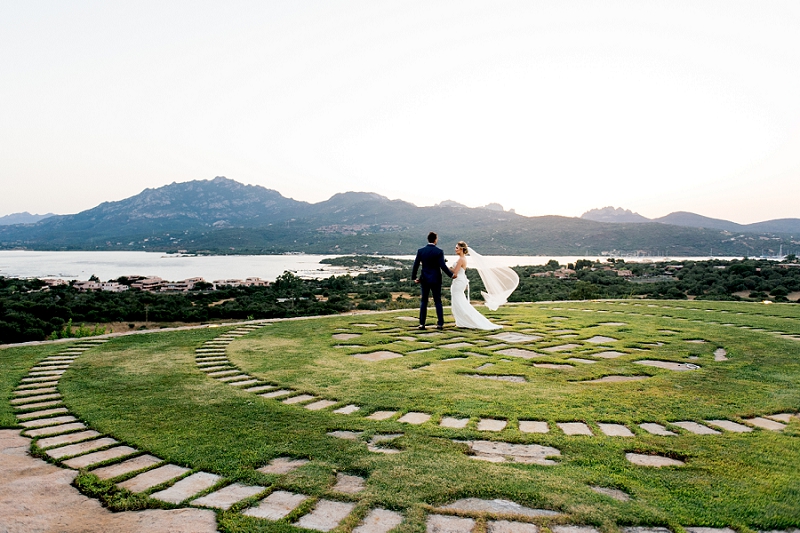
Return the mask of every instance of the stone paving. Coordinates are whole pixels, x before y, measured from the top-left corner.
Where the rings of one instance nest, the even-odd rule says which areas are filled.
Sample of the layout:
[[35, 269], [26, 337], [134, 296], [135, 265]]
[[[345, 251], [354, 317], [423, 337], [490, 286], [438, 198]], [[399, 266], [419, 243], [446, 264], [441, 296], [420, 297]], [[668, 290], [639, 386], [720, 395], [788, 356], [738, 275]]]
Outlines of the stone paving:
[[[215, 474], [172, 465], [89, 429], [64, 407], [57, 387], [60, 379], [76, 358], [101, 342], [91, 342], [72, 347], [35, 365], [21, 382], [10, 401], [27, 436], [35, 439], [33, 444], [69, 469], [94, 468], [90, 471], [102, 479], [122, 479], [117, 486], [169, 503], [225, 510], [246, 499], [258, 496], [260, 501], [241, 512], [246, 515], [272, 520], [282, 519], [301, 505], [311, 496], [230, 482]], [[285, 384], [281, 386], [243, 372], [228, 360], [225, 349], [229, 343], [260, 328], [263, 324], [243, 325], [196, 348], [197, 370], [222, 383], [242, 388], [267, 400], [311, 410], [327, 410], [343, 416], [360, 416], [373, 421], [393, 421], [414, 425], [432, 424], [456, 430], [472, 428], [477, 431], [500, 434], [510, 429], [526, 433], [547, 433], [554, 429], [566, 435], [587, 438], [630, 438], [640, 434], [671, 437], [685, 433], [700, 435], [720, 435], [727, 432], [782, 431], [796, 413], [774, 413], [734, 421], [723, 419], [643, 422], [634, 427], [612, 422], [565, 421], [552, 424], [546, 421], [520, 420], [512, 425], [506, 420], [485, 418], [474, 420], [411, 411], [403, 413], [400, 409], [361, 413], [361, 407], [305, 393]], [[488, 336], [504, 343], [487, 346], [485, 340], [465, 342], [463, 337], [446, 337], [439, 341], [440, 332], [397, 336], [400, 342], [418, 341], [420, 336], [433, 339], [436, 346], [416, 353], [437, 349], [461, 350], [481, 345], [497, 354], [526, 359], [545, 356], [528, 347], [512, 349], [508, 344], [532, 344], [544, 339], [532, 330], [528, 333], [505, 332]], [[469, 458], [493, 462], [513, 462], [556, 465], [561, 452], [552, 447], [491, 441], [465, 440]], [[324, 532], [335, 528], [354, 510], [356, 504], [322, 499], [295, 521], [295, 525]], [[513, 502], [466, 499], [441, 508], [466, 512], [529, 515], [524, 512], [512, 512], [516, 508], [526, 509]], [[403, 521], [402, 514], [375, 507], [352, 531], [366, 533], [389, 531]], [[427, 519], [427, 531], [473, 531], [475, 519], [431, 513]], [[684, 462], [670, 457], [628, 453], [625, 458], [634, 465], [656, 468], [684, 466]], [[331, 491], [353, 495], [363, 491], [368, 480], [340, 472]], [[277, 458], [257, 471], [282, 476], [308, 463], [307, 459]], [[486, 522], [486, 531], [539, 532], [536, 524], [502, 519]], [[366, 445], [373, 453], [403, 453], [387, 444], [403, 434], [374, 434]], [[354, 357], [377, 363], [404, 354], [390, 351], [355, 353]], [[573, 343], [534, 348], [551, 355], [576, 350], [584, 345]], [[582, 526], [552, 526], [553, 533], [591, 533], [594, 529]], [[580, 352], [603, 360], [630, 355], [622, 351]], [[619, 490], [592, 486], [596, 492], [623, 501], [629, 496]], [[614, 337], [596, 335], [580, 342], [603, 344], [618, 342]], [[361, 432], [335, 431], [329, 435], [359, 441]], [[332, 335], [334, 340], [353, 340], [362, 334], [345, 332]], [[714, 353], [715, 361], [728, 361], [728, 352], [720, 347]], [[481, 354], [466, 352], [462, 356], [449, 358], [443, 361], [464, 361]], [[572, 365], [533, 362], [533, 366], [555, 369]], [[589, 365], [597, 360], [572, 357], [566, 360]], [[596, 381], [616, 381], [608, 378], [639, 378], [647, 376], [607, 376]], [[381, 330], [382, 334], [406, 333], [404, 328]], [[496, 379], [519, 378], [525, 382], [521, 376], [476, 376]], [[378, 324], [362, 323], [352, 327], [373, 328]], [[623, 326], [624, 322], [604, 322], [603, 326]], [[647, 364], [657, 360], [639, 360], [634, 363]], [[662, 365], [666, 370], [685, 370]]]

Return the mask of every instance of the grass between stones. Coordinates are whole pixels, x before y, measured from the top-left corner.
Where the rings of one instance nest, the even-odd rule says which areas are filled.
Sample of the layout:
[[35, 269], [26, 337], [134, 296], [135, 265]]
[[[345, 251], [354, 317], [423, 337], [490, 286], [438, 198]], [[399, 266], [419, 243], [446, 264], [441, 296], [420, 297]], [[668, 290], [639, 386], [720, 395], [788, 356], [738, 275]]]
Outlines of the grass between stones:
[[[780, 335], [800, 335], [800, 306], [728, 303], [621, 301], [512, 305], [487, 315], [508, 324], [503, 331], [535, 336], [535, 341], [503, 344], [535, 353], [531, 359], [495, 353], [495, 332], [478, 332], [447, 327], [441, 335], [421, 334], [397, 317], [409, 312], [277, 322], [232, 342], [226, 350], [231, 362], [245, 373], [277, 386], [339, 403], [318, 412], [264, 398], [210, 378], [196, 367], [196, 349], [225, 330], [197, 330], [118, 338], [83, 355], [65, 373], [59, 386], [67, 406], [93, 429], [175, 464], [224, 476], [228, 480], [308, 495], [307, 508], [320, 498], [358, 503], [353, 516], [364, 516], [375, 506], [403, 512], [406, 519], [397, 531], [424, 531], [425, 511], [463, 497], [508, 499], [530, 507], [557, 510], [563, 515], [539, 523], [593, 524], [610, 532], [624, 525], [727, 526], [743, 529], [784, 529], [800, 526], [800, 420], [793, 418], [780, 433], [757, 428], [753, 432], [698, 436], [669, 424], [674, 421], [734, 420], [800, 410], [800, 341]], [[465, 440], [490, 440], [555, 447], [562, 452], [555, 465], [484, 462], [470, 458]], [[0, 381], [0, 424], [13, 427], [12, 390], [32, 365], [63, 347], [43, 346], [0, 351], [4, 371]], [[303, 509], [276, 523], [240, 515], [240, 504], [219, 514], [222, 531], [299, 531], [289, 524]], [[686, 466], [654, 468], [632, 465], [624, 457], [629, 452], [661, 455], [686, 462]], [[263, 474], [255, 470], [281, 456], [311, 460], [287, 475]], [[332, 492], [339, 472], [366, 478], [366, 490], [351, 495]], [[109, 499], [125, 497], [107, 483], [80, 476], [85, 491]], [[368, 451], [367, 444], [376, 434], [402, 434], [386, 444], [401, 453], [385, 454]], [[634, 363], [643, 359], [695, 364], [700, 369], [678, 372]], [[567, 436], [556, 423], [585, 422], [594, 436]], [[631, 437], [606, 437], [598, 424], [622, 424], [635, 434]], [[640, 423], [658, 423], [677, 433], [673, 436], [655, 436], [638, 427]], [[645, 380], [616, 383], [582, 383], [611, 375], [644, 376]], [[522, 433], [519, 421], [547, 421], [548, 433]], [[560, 336], [565, 328], [575, 332], [572, 349], [547, 353], [544, 348], [566, 344]], [[404, 356], [370, 362], [353, 356], [385, 350]], [[417, 425], [397, 421], [408, 411], [432, 415], [429, 421]], [[622, 502], [597, 492], [591, 487], [619, 488], [631, 497]], [[508, 421], [501, 431], [479, 431], [481, 418]], [[473, 374], [524, 377], [523, 383], [473, 378]], [[439, 426], [443, 417], [470, 420], [464, 429]], [[375, 411], [398, 411], [389, 421], [375, 421], [365, 418]], [[336, 430], [361, 432], [355, 440], [338, 439], [327, 434]], [[336, 414], [332, 411], [349, 403], [361, 407], [351, 415]], [[624, 354], [611, 359], [591, 355], [612, 350]], [[118, 507], [146, 505], [139, 495]], [[714, 351], [724, 347], [728, 360], [715, 362]], [[333, 337], [344, 332], [360, 336], [343, 341]], [[596, 360], [594, 364], [570, 363], [574, 357]], [[606, 336], [599, 344], [586, 340]], [[534, 367], [541, 363], [567, 367]]]

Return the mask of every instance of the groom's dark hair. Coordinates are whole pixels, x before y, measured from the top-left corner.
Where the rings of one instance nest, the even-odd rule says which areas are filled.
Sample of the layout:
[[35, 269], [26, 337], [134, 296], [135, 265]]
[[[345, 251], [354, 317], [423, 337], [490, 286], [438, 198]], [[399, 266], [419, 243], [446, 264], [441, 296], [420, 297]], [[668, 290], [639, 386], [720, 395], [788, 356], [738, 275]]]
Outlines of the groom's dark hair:
[[433, 232], [430, 232], [427, 237], [428, 242], [431, 243], [435, 243], [438, 237], [437, 233]]

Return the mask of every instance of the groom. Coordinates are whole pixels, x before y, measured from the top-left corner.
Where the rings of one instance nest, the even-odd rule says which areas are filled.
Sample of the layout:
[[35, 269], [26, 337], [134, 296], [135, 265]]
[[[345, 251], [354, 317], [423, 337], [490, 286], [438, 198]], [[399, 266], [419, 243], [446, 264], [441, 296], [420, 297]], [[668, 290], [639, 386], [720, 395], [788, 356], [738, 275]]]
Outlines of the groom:
[[[445, 272], [450, 278], [455, 278], [454, 274], [446, 265], [443, 251], [437, 247], [438, 237], [435, 232], [430, 232], [427, 237], [428, 245], [418, 250], [412, 270], [412, 279], [421, 286], [421, 296], [419, 320], [420, 322], [419, 329], [425, 329], [429, 294], [433, 296], [437, 317], [437, 329], [443, 329], [444, 322], [442, 301], [441, 297], [442, 281], [441, 272]], [[417, 280], [417, 274], [420, 264], [422, 265], [421, 276]]]

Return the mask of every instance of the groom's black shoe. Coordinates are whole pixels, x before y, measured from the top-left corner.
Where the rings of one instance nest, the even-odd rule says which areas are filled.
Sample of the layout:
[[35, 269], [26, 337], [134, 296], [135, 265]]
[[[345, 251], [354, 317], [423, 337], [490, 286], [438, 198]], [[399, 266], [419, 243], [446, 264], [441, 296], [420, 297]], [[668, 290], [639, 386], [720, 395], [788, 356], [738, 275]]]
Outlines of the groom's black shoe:
[[423, 324], [421, 324], [416, 328], [420, 330], [425, 330], [426, 328], [427, 327]]
[[439, 324], [441, 325], [437, 325], [436, 328], [438, 330], [443, 330], [443, 325]]

